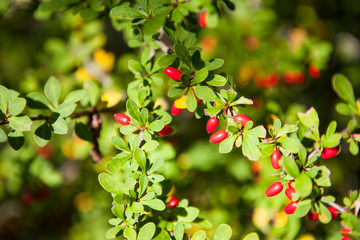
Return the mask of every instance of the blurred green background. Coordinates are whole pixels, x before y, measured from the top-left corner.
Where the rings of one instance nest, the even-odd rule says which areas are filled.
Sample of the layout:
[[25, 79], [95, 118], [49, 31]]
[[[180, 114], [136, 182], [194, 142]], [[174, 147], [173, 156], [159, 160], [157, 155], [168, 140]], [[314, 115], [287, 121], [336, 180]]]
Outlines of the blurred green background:
[[[270, 125], [277, 117], [287, 123], [295, 123], [297, 112], [304, 111], [313, 106], [317, 109], [321, 120], [320, 128], [324, 131], [329, 122], [334, 119], [338, 122], [338, 129], [344, 128], [348, 119], [335, 112], [334, 108], [337, 98], [331, 87], [331, 78], [334, 73], [343, 72], [352, 82], [356, 95], [360, 95], [360, 0], [355, 0], [262, 0], [235, 0], [236, 10], [221, 18], [217, 27], [201, 29], [199, 43], [206, 58], [220, 57], [226, 61], [220, 70], [232, 75], [239, 88], [239, 94], [254, 100], [254, 107], [245, 107], [243, 112], [251, 117], [257, 125]], [[73, 240], [104, 239], [111, 213], [111, 197], [102, 189], [97, 180], [97, 174], [104, 171], [106, 162], [116, 154], [109, 140], [119, 126], [115, 124], [111, 112], [102, 114], [104, 120], [100, 140], [100, 149], [104, 157], [101, 164], [93, 164], [89, 155], [90, 145], [71, 134], [64, 136], [55, 136], [45, 148], [36, 147], [29, 134], [24, 148], [19, 151], [11, 150], [6, 143], [0, 145], [0, 239], [69, 239]], [[84, 20], [79, 14], [75, 15], [68, 11], [61, 11], [54, 14], [38, 9], [40, 1], [30, 0], [1, 0], [0, 5], [0, 84], [24, 94], [34, 91], [42, 91], [44, 83], [50, 75], [55, 75], [61, 82], [65, 92], [82, 87], [86, 78], [92, 78], [100, 87], [103, 104], [115, 112], [124, 110], [126, 85], [134, 79], [127, 67], [127, 60], [138, 57], [138, 50], [127, 43], [136, 37], [127, 29], [117, 33], [106, 15], [94, 20]], [[251, 231], [257, 231], [263, 239], [340, 239], [340, 226], [337, 221], [324, 225], [304, 219], [295, 219], [284, 214], [283, 209], [287, 199], [282, 195], [266, 199], [263, 192], [276, 179], [268, 158], [257, 162], [251, 162], [242, 156], [240, 151], [235, 149], [231, 154], [222, 155], [218, 153], [218, 146], [210, 144], [205, 129], [206, 119], [196, 120], [191, 113], [185, 111], [173, 118], [176, 132], [159, 151], [167, 159], [161, 173], [175, 182], [175, 196], [189, 199], [190, 204], [200, 208], [202, 217], [208, 218], [215, 226], [227, 222], [233, 229], [233, 238], [237, 239]], [[341, 155], [324, 162], [331, 171], [332, 186], [328, 193], [336, 196], [338, 203], [350, 190], [359, 188], [359, 162], [344, 149]], [[167, 85], [158, 90], [160, 104], [169, 107], [174, 100], [166, 97]]]

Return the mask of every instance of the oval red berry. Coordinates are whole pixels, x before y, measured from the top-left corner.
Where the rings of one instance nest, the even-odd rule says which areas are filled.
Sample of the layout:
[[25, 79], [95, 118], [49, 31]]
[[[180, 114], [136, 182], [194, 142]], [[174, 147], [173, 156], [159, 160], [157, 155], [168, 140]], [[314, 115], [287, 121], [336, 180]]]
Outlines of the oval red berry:
[[314, 213], [310, 210], [307, 215], [307, 216], [310, 220], [315, 221], [318, 219], [319, 213]]
[[177, 198], [173, 196], [171, 196], [169, 201], [168, 204], [169, 208], [175, 208], [178, 204], [179, 202]]
[[211, 143], [217, 143], [221, 142], [226, 139], [227, 135], [226, 131], [224, 130], [220, 130], [216, 132], [211, 135], [210, 140]]
[[204, 12], [200, 15], [199, 20], [199, 25], [202, 27], [206, 27], [208, 23], [208, 13], [206, 12]]
[[130, 123], [130, 117], [123, 113], [118, 113], [114, 115], [115, 120], [122, 125], [129, 125]]
[[164, 70], [165, 74], [172, 79], [176, 81], [179, 81], [180, 79], [181, 74], [182, 76], [182, 72], [176, 68], [172, 67], [166, 67]]
[[338, 214], [337, 209], [336, 209], [333, 207], [328, 207], [329, 212], [330, 211], [332, 218], [332, 220], [336, 219], [338, 216]]
[[291, 201], [285, 208], [285, 210], [284, 208], [286, 214], [293, 214], [296, 210], [298, 202], [299, 201]]
[[175, 104], [173, 104], [171, 110], [172, 115], [175, 116], [181, 113], [182, 109], [180, 109], [176, 107], [175, 108]]
[[321, 154], [321, 157], [324, 159], [328, 159], [334, 157], [339, 151], [339, 146], [338, 146], [334, 148], [324, 148]]
[[238, 114], [234, 117], [234, 121], [236, 122], [240, 122], [242, 125], [243, 128], [245, 126], [247, 122], [252, 121], [249, 117], [243, 114]]
[[291, 201], [296, 191], [295, 188], [291, 187], [290, 187], [285, 190], [285, 194], [287, 197], [287, 199], [288, 197]]
[[265, 194], [267, 197], [271, 197], [276, 195], [280, 193], [283, 189], [283, 184], [282, 186], [281, 182], [276, 182], [272, 184], [266, 189]]
[[219, 123], [219, 119], [215, 117], [211, 117], [207, 122], [206, 127], [207, 132], [210, 133], [214, 132], [216, 129]]
[[280, 169], [281, 165], [280, 167], [279, 161], [281, 158], [281, 156], [279, 148], [275, 148], [274, 152], [271, 155], [271, 163], [273, 168], [277, 170]]
[[165, 125], [163, 129], [157, 133], [161, 136], [167, 136], [172, 134], [173, 132], [173, 130], [171, 126]]

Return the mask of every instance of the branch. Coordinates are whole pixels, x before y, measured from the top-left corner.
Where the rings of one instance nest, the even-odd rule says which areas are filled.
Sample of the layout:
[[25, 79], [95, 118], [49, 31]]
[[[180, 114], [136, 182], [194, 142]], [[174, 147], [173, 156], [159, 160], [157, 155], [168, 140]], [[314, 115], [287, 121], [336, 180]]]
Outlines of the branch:
[[349, 208], [347, 207], [340, 206], [340, 205], [334, 202], [332, 203], [328, 203], [328, 205], [329, 205], [337, 210], [341, 213], [349, 212]]

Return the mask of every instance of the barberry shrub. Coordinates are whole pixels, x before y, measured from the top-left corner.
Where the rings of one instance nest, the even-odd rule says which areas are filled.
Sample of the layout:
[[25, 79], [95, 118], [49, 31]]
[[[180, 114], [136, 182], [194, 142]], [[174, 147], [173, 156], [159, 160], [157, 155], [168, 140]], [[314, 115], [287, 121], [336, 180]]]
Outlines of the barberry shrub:
[[[11, 152], [10, 147], [21, 155], [15, 167], [11, 157], [2, 161], [5, 191], [10, 194], [21, 193], [23, 203], [35, 209], [47, 209], [42, 202], [50, 196], [52, 204], [60, 197], [73, 199], [73, 205], [79, 212], [88, 213], [95, 203], [102, 204], [112, 213], [107, 231], [101, 233], [109, 239], [207, 239], [229, 239], [240, 236], [247, 240], [259, 239], [259, 235], [292, 239], [299, 234], [300, 222], [307, 217], [322, 224], [336, 222], [337, 236], [360, 237], [358, 213], [360, 193], [352, 190], [343, 200], [343, 207], [331, 192], [331, 171], [327, 164], [335, 159], [340, 160], [343, 154], [358, 155], [360, 106], [351, 83], [342, 73], [331, 76], [331, 86], [338, 99], [334, 109], [344, 117], [340, 131], [336, 120], [331, 120], [320, 126], [320, 115], [314, 107], [303, 108], [293, 104], [285, 114], [281, 105], [265, 97], [266, 110], [260, 114], [258, 98], [251, 99], [254, 91], [271, 93], [282, 88], [290, 89], [293, 83], [297, 89], [307, 81], [319, 79], [331, 52], [331, 44], [310, 38], [296, 52], [269, 41], [268, 47], [279, 49], [278, 60], [289, 59], [282, 67], [269, 65], [253, 74], [254, 69], [262, 68], [266, 59], [247, 65], [251, 56], [242, 56], [242, 65], [236, 79], [225, 72], [227, 61], [210, 54], [214, 51], [201, 38], [204, 31], [216, 31], [219, 23], [226, 27], [220, 31], [226, 31], [235, 4], [230, 1], [172, 1], [168, 0], [132, 1], [66, 1], [48, 0], [33, 8], [34, 15], [39, 21], [59, 18], [64, 25], [69, 24], [68, 43], [52, 37], [46, 40], [44, 47], [49, 55], [42, 60], [49, 70], [45, 73], [30, 74], [19, 89], [6, 82], [0, 86], [0, 142], [7, 143], [3, 145], [4, 154]], [[137, 53], [130, 56], [121, 56], [115, 64], [115, 54], [101, 48], [105, 43], [101, 22], [111, 23], [109, 41], [118, 37], [117, 31], [121, 32], [127, 45]], [[222, 203], [242, 205], [238, 198], [243, 194], [245, 204], [253, 209], [250, 213], [243, 207], [228, 217], [211, 217], [211, 215], [226, 215], [206, 197], [202, 198], [203, 188], [211, 184], [211, 196], [219, 195]], [[275, 33], [253, 29], [264, 34], [245, 36], [243, 50], [261, 52], [261, 41]], [[80, 184], [84, 190], [73, 197], [67, 195], [65, 186], [71, 188], [81, 177], [86, 180]], [[252, 215], [253, 228], [249, 229], [236, 223], [238, 218], [248, 218]], [[83, 159], [83, 163], [64, 160], [61, 164], [55, 153], [61, 151], [66, 159]], [[47, 74], [47, 80], [41, 88], [33, 78]], [[198, 169], [206, 180], [198, 181], [190, 171]], [[96, 184], [95, 172], [103, 189], [93, 189]], [[89, 214], [84, 221], [103, 221], [105, 217], [96, 220]], [[122, 47], [119, 42], [113, 41], [115, 52]], [[30, 181], [21, 178], [19, 172], [27, 174]], [[4, 235], [16, 234], [5, 228]], [[96, 168], [90, 174], [86, 174], [87, 168]], [[225, 181], [227, 177], [236, 179], [231, 183]], [[64, 186], [55, 193], [49, 190]], [[119, 72], [112, 72], [117, 63]], [[279, 82], [283, 73], [284, 84]], [[237, 4], [240, 9], [248, 6]], [[221, 223], [222, 218], [231, 222]], [[206, 172], [219, 176], [208, 176]], [[248, 92], [239, 90], [249, 88]]]

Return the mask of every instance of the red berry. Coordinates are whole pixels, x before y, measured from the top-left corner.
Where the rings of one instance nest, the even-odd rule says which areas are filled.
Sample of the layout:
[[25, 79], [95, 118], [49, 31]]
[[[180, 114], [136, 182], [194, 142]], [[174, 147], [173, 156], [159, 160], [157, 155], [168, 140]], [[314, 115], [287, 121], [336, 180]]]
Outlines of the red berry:
[[281, 156], [279, 148], [275, 148], [274, 152], [271, 155], [271, 163], [273, 168], [277, 170], [280, 169], [281, 165], [280, 167], [279, 161], [281, 158]]
[[175, 104], [173, 104], [171, 110], [172, 115], [175, 116], [181, 113], [182, 109], [180, 109], [176, 107], [175, 108]]
[[210, 142], [213, 143], [217, 143], [221, 142], [227, 138], [227, 134], [225, 130], [220, 130], [214, 133], [210, 136]]
[[157, 133], [161, 136], [167, 136], [172, 134], [173, 132], [173, 130], [171, 126], [165, 125], [163, 129]]
[[130, 117], [123, 113], [116, 113], [114, 116], [115, 120], [122, 125], [129, 125], [130, 123]]
[[245, 126], [247, 122], [252, 121], [249, 117], [243, 114], [238, 114], [234, 117], [234, 121], [237, 122], [239, 121], [242, 125], [243, 128]]
[[320, 76], [320, 71], [316, 65], [312, 64], [310, 64], [308, 68], [309, 75], [313, 78], [319, 78]]
[[314, 213], [310, 210], [307, 215], [307, 216], [310, 220], [315, 221], [318, 219], [319, 213]]
[[352, 230], [352, 229], [347, 227], [343, 227], [341, 230], [341, 235], [345, 237], [348, 237], [345, 235], [351, 234]]
[[210, 133], [214, 132], [216, 129], [219, 123], [219, 119], [215, 117], [211, 117], [207, 122], [206, 127], [207, 132]]
[[293, 187], [290, 187], [285, 190], [285, 194], [291, 201], [293, 197], [293, 195], [294, 195], [296, 191]]
[[283, 189], [283, 184], [282, 186], [281, 182], [276, 182], [272, 184], [266, 189], [265, 194], [267, 197], [271, 197], [276, 195], [280, 193]]
[[34, 200], [34, 198], [32, 194], [28, 192], [24, 194], [23, 193], [22, 199], [24, 203], [24, 204], [29, 206], [33, 204]]
[[351, 238], [344, 236], [346, 237], [341, 238], [341, 240], [353, 240]]
[[328, 207], [328, 210], [331, 212], [332, 220], [336, 219], [338, 216], [337, 209], [336, 209], [333, 207]]
[[171, 196], [169, 201], [168, 204], [169, 208], [171, 208], [171, 209], [176, 207], [177, 206], [179, 202], [177, 198], [173, 196]]
[[289, 189], [291, 186], [292, 188], [291, 184], [293, 183], [293, 181], [289, 181], [288, 184]]
[[339, 151], [339, 146], [332, 148], [324, 148], [321, 154], [321, 157], [324, 159], [328, 159], [334, 157]]
[[202, 27], [206, 27], [208, 23], [208, 14], [207, 12], [203, 12], [200, 16], [198, 22], [199, 20], [199, 25]]
[[166, 67], [164, 70], [166, 75], [172, 79], [176, 81], [179, 81], [180, 80], [180, 76], [182, 75], [181, 71], [173, 67]]
[[285, 210], [284, 208], [286, 214], [293, 214], [296, 210], [298, 202], [299, 201], [291, 201], [285, 208]]
[[201, 99], [197, 99], [197, 106], [199, 106], [203, 101]]

